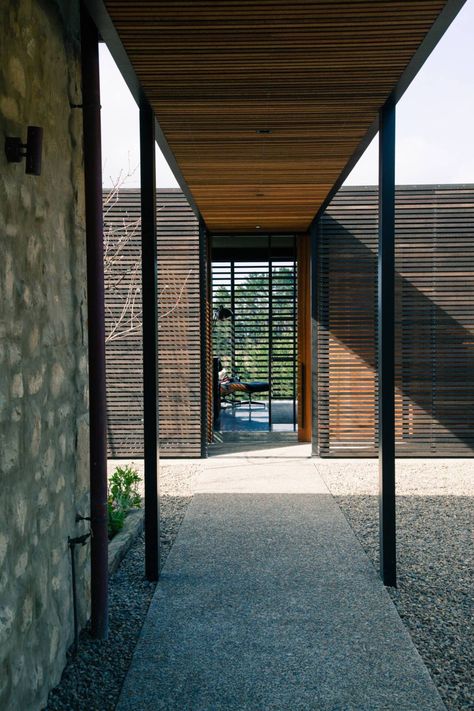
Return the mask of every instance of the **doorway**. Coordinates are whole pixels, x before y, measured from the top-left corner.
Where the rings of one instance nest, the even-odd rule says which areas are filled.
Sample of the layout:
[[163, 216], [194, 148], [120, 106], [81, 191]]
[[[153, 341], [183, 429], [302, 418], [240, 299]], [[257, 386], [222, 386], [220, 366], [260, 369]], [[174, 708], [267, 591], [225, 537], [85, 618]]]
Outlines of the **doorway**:
[[296, 240], [294, 236], [260, 236], [256, 237], [213, 237], [212, 264], [212, 301], [213, 323], [212, 335], [214, 366], [214, 398], [218, 403], [214, 415], [214, 431], [218, 438], [230, 440], [242, 437], [296, 438], [298, 423], [297, 380], [298, 336]]

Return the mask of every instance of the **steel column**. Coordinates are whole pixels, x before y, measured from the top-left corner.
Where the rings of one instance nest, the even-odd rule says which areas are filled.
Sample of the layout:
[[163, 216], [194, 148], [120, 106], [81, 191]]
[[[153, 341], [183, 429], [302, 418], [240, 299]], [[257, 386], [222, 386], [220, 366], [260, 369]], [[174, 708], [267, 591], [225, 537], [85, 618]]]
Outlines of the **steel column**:
[[318, 301], [319, 287], [318, 279], [319, 271], [319, 242], [320, 220], [312, 222], [309, 232], [311, 266], [310, 270], [311, 296], [311, 316], [312, 322], [311, 345], [311, 351], [312, 407], [311, 411], [312, 417], [312, 431], [311, 435], [312, 449], [312, 456], [319, 456], [320, 452], [319, 447], [319, 359], [318, 340], [319, 318], [319, 299]]
[[297, 316], [297, 257], [296, 236], [293, 234], [293, 431], [297, 431], [297, 393], [297, 365], [298, 361], [297, 340], [297, 329], [298, 325]]
[[396, 587], [396, 531], [395, 508], [395, 385], [394, 371], [395, 309], [394, 289], [395, 285], [395, 103], [390, 101], [380, 110], [379, 133], [379, 235], [378, 258], [378, 422], [379, 444], [379, 502], [380, 570], [384, 585]]
[[142, 280], [143, 336], [144, 435], [145, 541], [145, 573], [148, 580], [158, 581], [160, 568], [159, 522], [158, 463], [158, 386], [157, 369], [157, 256], [156, 233], [156, 190], [155, 167], [155, 121], [153, 112], [146, 99], [142, 98], [140, 105], [140, 149]]
[[208, 259], [208, 234], [206, 226], [202, 218], [199, 221], [199, 250], [200, 272], [199, 278], [200, 286], [200, 314], [201, 366], [200, 370], [201, 384], [201, 458], [207, 458], [208, 440], [209, 435], [208, 428], [208, 411], [210, 404], [208, 401], [208, 379], [209, 375], [208, 368], [208, 319], [209, 297], [209, 283], [208, 272], [209, 268]]
[[101, 145], [99, 66], [98, 47], [98, 31], [81, 3], [81, 46], [85, 201], [87, 264], [88, 330], [90, 413], [90, 496], [91, 540], [91, 634], [98, 639], [106, 639], [108, 635], [108, 528], [107, 505], [107, 426], [106, 391], [104, 281]]
[[269, 431], [272, 432], [272, 408], [273, 386], [273, 370], [272, 366], [273, 346], [273, 278], [272, 245], [272, 239], [271, 235], [268, 235], [268, 293], [269, 297], [268, 304], [269, 312], [268, 323], [269, 333], [268, 331], [269, 357], [268, 361], [269, 379], [268, 417], [269, 421]]
[[235, 300], [235, 262], [232, 258], [230, 265], [231, 293], [230, 308], [232, 313], [231, 322], [231, 377], [236, 377], [236, 370], [235, 345], [236, 344], [235, 337], [235, 325], [236, 321]]

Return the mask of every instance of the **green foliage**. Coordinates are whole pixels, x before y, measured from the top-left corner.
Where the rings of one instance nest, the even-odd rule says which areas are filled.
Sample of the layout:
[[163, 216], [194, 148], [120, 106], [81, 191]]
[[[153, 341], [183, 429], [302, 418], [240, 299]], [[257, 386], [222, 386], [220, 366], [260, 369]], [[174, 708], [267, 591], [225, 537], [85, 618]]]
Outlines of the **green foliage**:
[[126, 516], [130, 509], [142, 507], [141, 498], [138, 488], [140, 477], [136, 468], [130, 465], [126, 465], [122, 467], [118, 466], [109, 481], [108, 488], [107, 509], [108, 507], [108, 526], [109, 538], [111, 538], [119, 532], [123, 527]]
[[[235, 367], [232, 373], [231, 358], [234, 325], [231, 320], [213, 323], [213, 347], [215, 355], [219, 356], [229, 375], [238, 376], [242, 381], [263, 380], [268, 379], [269, 367], [269, 292], [270, 286], [268, 270], [251, 272], [241, 281], [236, 280], [234, 296], [234, 322], [240, 324], [251, 324], [246, 335], [240, 327], [239, 341], [235, 356]], [[294, 326], [293, 316], [295, 275], [293, 269], [287, 266], [274, 266], [272, 270], [273, 324], [272, 339], [273, 360], [272, 364], [273, 374], [272, 390], [274, 399], [293, 397], [293, 372], [296, 356], [293, 346]], [[231, 308], [230, 284], [220, 283], [213, 293], [213, 302], [215, 306], [222, 304], [227, 308]], [[258, 399], [265, 399], [267, 394], [263, 393]]]

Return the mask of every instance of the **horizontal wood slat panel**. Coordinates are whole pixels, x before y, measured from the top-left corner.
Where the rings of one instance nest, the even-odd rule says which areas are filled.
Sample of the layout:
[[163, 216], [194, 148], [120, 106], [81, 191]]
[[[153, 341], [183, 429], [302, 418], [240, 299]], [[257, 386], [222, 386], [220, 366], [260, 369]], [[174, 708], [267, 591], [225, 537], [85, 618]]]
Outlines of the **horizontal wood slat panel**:
[[[422, 186], [398, 188], [396, 197], [396, 456], [471, 456], [474, 448], [474, 420], [471, 413], [474, 396], [474, 186]], [[375, 456], [377, 441], [376, 402], [377, 385], [376, 366], [376, 273], [377, 247], [377, 190], [349, 188], [339, 191], [320, 223], [318, 273], [318, 336], [319, 448], [322, 456]]]
[[372, 123], [446, 3], [442, 0], [414, 0], [410, 2], [387, 0], [352, 0], [316, 2], [279, 0], [207, 0], [168, 0], [152, 1], [105, 0], [105, 5], [186, 182], [211, 232], [254, 231], [258, 223], [264, 232], [304, 232]]
[[[201, 355], [199, 238], [197, 221], [184, 196], [177, 190], [157, 191], [158, 318], [158, 367], [160, 456], [199, 457], [201, 453]], [[120, 190], [105, 208], [105, 231], [107, 248], [113, 263], [106, 271], [106, 298], [107, 334], [115, 337], [106, 344], [109, 454], [114, 457], [143, 457], [143, 407], [140, 268], [140, 190]], [[131, 286], [138, 284], [138, 291]]]

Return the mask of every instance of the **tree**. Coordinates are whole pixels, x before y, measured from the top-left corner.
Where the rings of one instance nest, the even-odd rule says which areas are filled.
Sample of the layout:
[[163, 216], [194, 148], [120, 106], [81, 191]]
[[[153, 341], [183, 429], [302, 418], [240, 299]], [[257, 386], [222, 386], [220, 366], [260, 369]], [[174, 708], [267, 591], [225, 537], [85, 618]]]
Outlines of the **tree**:
[[[215, 322], [213, 332], [213, 348], [215, 355], [219, 356], [228, 373], [243, 380], [267, 379], [269, 375], [269, 278], [268, 271], [251, 272], [243, 281], [234, 283], [234, 316], [233, 321]], [[294, 316], [295, 303], [294, 284], [295, 275], [293, 269], [285, 265], [279, 266], [273, 265], [272, 274], [272, 365], [274, 396], [284, 398], [293, 396], [293, 378], [296, 355], [295, 350], [296, 326]], [[221, 284], [213, 292], [213, 305], [217, 308], [220, 304], [231, 308], [231, 284]], [[234, 348], [234, 364], [232, 368], [232, 352]]]
[[[131, 217], [128, 212], [119, 210], [120, 193], [125, 184], [138, 169], [129, 167], [127, 171], [122, 170], [109, 192], [105, 195], [103, 203], [104, 211], [104, 276], [106, 327], [106, 343], [129, 338], [142, 333], [142, 323], [140, 241], [141, 235], [141, 217]], [[191, 268], [182, 283], [178, 286], [174, 284], [159, 285], [158, 301], [165, 299], [170, 305], [166, 311], [160, 313], [159, 320], [167, 317], [177, 308], [181, 301], [192, 272]], [[173, 295], [169, 298], [170, 290]], [[158, 211], [164, 208], [159, 207]]]
[[129, 168], [128, 172], [122, 171], [105, 197], [103, 202], [104, 212], [104, 277], [106, 324], [106, 343], [121, 339], [141, 331], [142, 324], [141, 313], [141, 283], [139, 249], [139, 243], [141, 227], [141, 218], [131, 218], [127, 212], [117, 220], [115, 214], [121, 191], [126, 181], [137, 171]]

